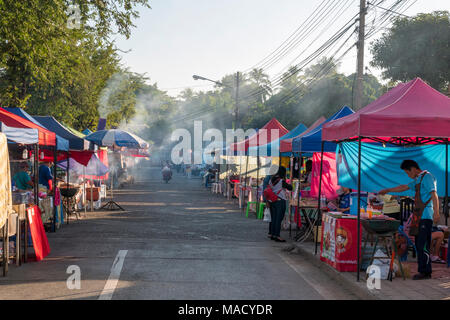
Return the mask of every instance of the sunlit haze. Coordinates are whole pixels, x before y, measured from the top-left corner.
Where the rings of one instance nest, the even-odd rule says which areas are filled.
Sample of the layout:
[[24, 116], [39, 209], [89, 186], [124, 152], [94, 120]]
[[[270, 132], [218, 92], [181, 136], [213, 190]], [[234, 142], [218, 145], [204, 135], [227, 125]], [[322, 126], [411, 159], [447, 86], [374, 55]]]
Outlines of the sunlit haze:
[[[131, 71], [147, 74], [152, 83], [157, 82], [159, 87], [172, 95], [176, 95], [187, 87], [197, 90], [207, 90], [213, 87], [204, 81], [194, 81], [192, 75], [196, 74], [219, 81], [225, 75], [250, 69], [279, 47], [313, 12], [323, 0], [285, 0], [281, 1], [269, 0], [198, 0], [194, 1], [178, 0], [152, 0], [152, 10], [146, 9], [139, 10], [141, 17], [135, 23], [136, 27], [130, 39], [118, 38], [116, 42], [120, 49], [127, 53], [122, 53], [124, 65], [128, 66]], [[304, 40], [275, 64], [265, 70], [273, 79], [295, 61], [299, 61], [318, 48], [359, 11], [359, 0], [343, 0], [330, 12], [329, 21], [309, 32]], [[410, 2], [412, 6], [403, 8], [402, 13], [409, 16], [445, 9], [450, 10], [450, 2], [446, 0], [419, 0]], [[366, 50], [366, 67], [371, 58], [369, 48], [372, 41], [381, 35], [383, 30], [377, 25], [378, 19], [385, 10], [373, 7], [368, 14], [367, 29], [375, 28], [378, 32], [367, 41]], [[346, 74], [353, 73], [356, 69], [356, 48], [354, 47], [342, 60], [340, 70]], [[356, 41], [357, 37], [355, 33], [344, 49]], [[380, 71], [369, 67], [369, 71], [378, 76]], [[393, 1], [385, 1], [384, 9]], [[306, 50], [299, 60], [294, 59]]]

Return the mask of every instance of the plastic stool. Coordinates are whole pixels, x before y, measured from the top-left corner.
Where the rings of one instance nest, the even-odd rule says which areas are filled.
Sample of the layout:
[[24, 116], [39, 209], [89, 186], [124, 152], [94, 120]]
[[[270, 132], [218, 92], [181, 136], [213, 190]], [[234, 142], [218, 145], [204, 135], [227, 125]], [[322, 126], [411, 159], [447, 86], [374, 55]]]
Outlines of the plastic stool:
[[[258, 207], [256, 211], [257, 219], [263, 219], [263, 215], [264, 209], [266, 204], [262, 202], [259, 202], [259, 207]], [[246, 216], [248, 219], [249, 213], [250, 205], [254, 204], [257, 205], [258, 203], [256, 202], [247, 202]]]
[[261, 202], [260, 201], [260, 205], [259, 212], [257, 218], [261, 220], [264, 219], [264, 212], [266, 204], [267, 203]]

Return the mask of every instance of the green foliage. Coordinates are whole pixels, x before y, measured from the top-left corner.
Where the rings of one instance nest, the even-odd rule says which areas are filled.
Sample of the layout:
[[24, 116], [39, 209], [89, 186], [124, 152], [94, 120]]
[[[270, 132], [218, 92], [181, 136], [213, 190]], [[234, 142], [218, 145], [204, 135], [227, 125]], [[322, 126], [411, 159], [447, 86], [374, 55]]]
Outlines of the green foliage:
[[[0, 0], [0, 105], [10, 107], [22, 107], [32, 114], [53, 115], [59, 120], [80, 130], [95, 127], [99, 116], [97, 108], [101, 93], [107, 82], [114, 74], [127, 71], [122, 69], [115, 45], [110, 40], [111, 35], [118, 33], [129, 38], [132, 26], [132, 20], [138, 17], [137, 7], [149, 7], [148, 0], [116, 0], [112, 1], [96, 0], [30, 0], [26, 1]], [[116, 124], [122, 121], [128, 121], [134, 114], [133, 94], [126, 95], [134, 90], [135, 81], [130, 81], [130, 88], [125, 88], [116, 96], [121, 99], [120, 106], [120, 113], [111, 115], [111, 123]], [[80, 9], [81, 28], [73, 29], [68, 24], [71, 14], [69, 8], [73, 5], [78, 5]]]
[[370, 65], [383, 69], [383, 78], [395, 81], [400, 81], [405, 82], [411, 80], [416, 77], [420, 77], [426, 81], [433, 87], [444, 92], [446, 91], [450, 82], [450, 17], [448, 11], [438, 11], [428, 14], [420, 14], [411, 18], [397, 18], [394, 22], [393, 27], [379, 39], [372, 44], [371, 51], [373, 55], [373, 60]]
[[[337, 72], [338, 64], [325, 57], [301, 73], [294, 66], [283, 76], [279, 90], [275, 93], [270, 90], [264, 90], [271, 87], [267, 75], [260, 70], [253, 70], [248, 74], [242, 75], [240, 84], [239, 113], [242, 128], [260, 128], [268, 122], [271, 118], [275, 117], [290, 130], [296, 127], [300, 122], [309, 126], [321, 116], [329, 117], [346, 105], [351, 107], [354, 79], [354, 75], [346, 76]], [[234, 118], [233, 113], [235, 106], [235, 88], [236, 82], [235, 75], [227, 75], [220, 81], [226, 86], [222, 87], [217, 86], [215, 91], [194, 93], [190, 88], [180, 95], [179, 107], [171, 119], [175, 128], [185, 128], [192, 131], [194, 121], [202, 121], [204, 128], [216, 128], [222, 130], [225, 138], [225, 130], [231, 128]], [[366, 74], [364, 80], [364, 106], [380, 96], [383, 92], [382, 86], [374, 76]], [[315, 78], [326, 65], [328, 72], [310, 86], [305, 84]], [[293, 95], [294, 89], [297, 94]]]

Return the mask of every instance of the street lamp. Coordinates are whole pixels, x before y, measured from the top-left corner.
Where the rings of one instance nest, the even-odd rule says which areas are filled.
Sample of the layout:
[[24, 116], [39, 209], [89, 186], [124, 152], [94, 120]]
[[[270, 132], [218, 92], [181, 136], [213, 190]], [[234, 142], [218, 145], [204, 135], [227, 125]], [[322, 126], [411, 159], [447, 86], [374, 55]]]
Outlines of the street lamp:
[[[235, 106], [235, 112], [234, 110], [235, 121], [233, 127], [233, 129], [237, 129], [239, 126], [239, 121], [238, 123], [239, 117], [239, 92], [240, 74], [241, 73], [237, 72], [236, 77], [236, 85]], [[203, 80], [212, 82], [218, 85], [223, 87], [232, 88], [231, 86], [221, 83], [223, 82], [216, 81], [197, 75], [193, 75], [193, 79], [196, 80]]]

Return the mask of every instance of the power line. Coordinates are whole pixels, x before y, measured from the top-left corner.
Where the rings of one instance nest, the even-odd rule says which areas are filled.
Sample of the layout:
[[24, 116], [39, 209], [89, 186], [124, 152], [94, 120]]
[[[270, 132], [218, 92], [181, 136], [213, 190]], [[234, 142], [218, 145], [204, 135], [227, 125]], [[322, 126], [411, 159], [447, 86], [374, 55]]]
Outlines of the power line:
[[299, 43], [300, 44], [311, 35], [313, 31], [317, 29], [320, 25], [326, 21], [328, 15], [339, 5], [339, 1], [334, 1], [325, 11], [320, 14], [320, 16], [316, 17], [315, 21], [306, 28], [302, 32], [295, 41], [291, 42], [289, 46], [288, 46], [281, 52], [276, 56], [271, 59], [268, 63], [259, 68], [268, 69], [270, 68], [281, 60], [291, 51], [298, 47]]
[[249, 71], [252, 69], [257, 68], [264, 64], [267, 60], [274, 56], [280, 50], [285, 47], [286, 44], [290, 42], [290, 40], [294, 37], [296, 37], [296, 35], [311, 18], [315, 15], [317, 11], [321, 10], [322, 5], [327, 1], [327, 5], [330, 1], [331, 0], [323, 0], [319, 5], [312, 13], [295, 31], [277, 48], [271, 53], [259, 62], [252, 67], [248, 69], [244, 70], [244, 73]]
[[[287, 76], [284, 75], [277, 77], [274, 83], [272, 83], [272, 87], [275, 87], [281, 84], [282, 82], [287, 80], [295, 75], [302, 70], [315, 59], [319, 56], [323, 54], [328, 49], [338, 42], [357, 22], [352, 20], [354, 20], [355, 16], [350, 20], [337, 32], [320, 47], [310, 55], [302, 61], [296, 65], [290, 67], [296, 67], [297, 69], [296, 71]], [[261, 93], [261, 91], [256, 90], [244, 98], [249, 98], [253, 96]]]
[[[284, 72], [282, 71], [276, 75], [275, 79], [273, 80], [272, 81], [272, 91], [274, 91], [273, 87], [275, 87], [279, 85], [284, 81], [288, 80], [291, 76], [293, 76], [303, 69], [298, 68], [303, 62], [296, 65], [291, 64], [298, 59], [312, 44], [308, 46], [307, 45], [305, 50], [296, 57], [298, 58], [295, 59], [286, 67]], [[256, 89], [247, 96], [248, 97], [260, 95], [263, 91], [261, 90]], [[297, 71], [293, 74], [292, 74], [287, 77], [284, 75], [293, 67], [297, 67]], [[346, 25], [350, 23], [360, 14], [355, 14], [349, 22], [342, 28], [340, 30], [344, 29]], [[386, 1], [387, 0], [380, 0], [375, 4], [379, 5]], [[313, 43], [314, 43], [327, 28], [325, 28], [319, 36], [314, 39]], [[346, 3], [344, 3], [344, 6], [340, 8], [342, 9], [344, 8]], [[344, 12], [348, 10], [348, 6], [344, 11]], [[353, 26], [356, 22], [356, 21], [351, 25]], [[338, 10], [338, 17], [340, 12]], [[309, 57], [304, 60], [308, 60]], [[338, 38], [336, 41], [340, 40]], [[321, 54], [323, 54], [323, 50]], [[303, 68], [305, 67], [304, 65]]]

